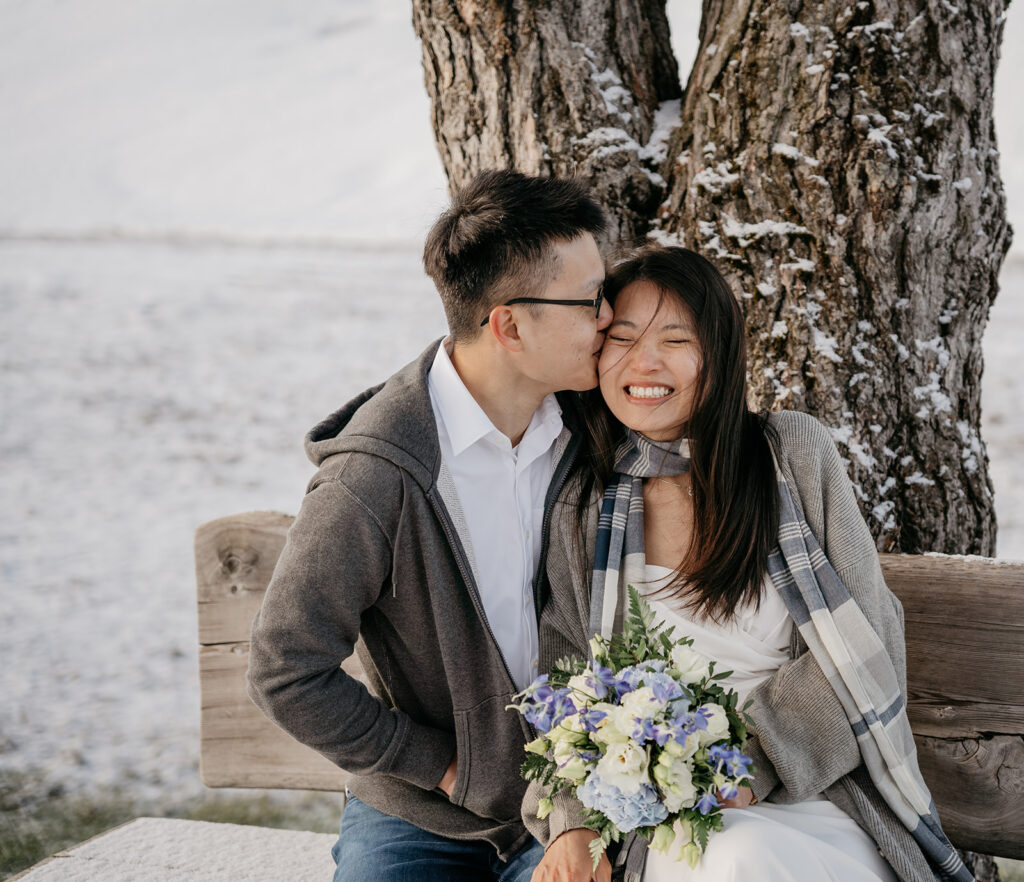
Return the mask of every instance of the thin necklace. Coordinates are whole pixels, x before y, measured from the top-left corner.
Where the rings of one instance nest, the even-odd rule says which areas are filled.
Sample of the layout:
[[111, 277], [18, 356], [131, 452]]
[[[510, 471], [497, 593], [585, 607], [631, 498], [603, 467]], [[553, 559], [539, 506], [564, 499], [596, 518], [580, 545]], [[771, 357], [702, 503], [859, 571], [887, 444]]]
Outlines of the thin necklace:
[[[655, 480], [675, 487], [682, 490], [682, 485], [672, 480], [655, 476], [652, 476]], [[693, 493], [692, 482], [686, 486], [686, 489], [688, 496], [693, 497]]]

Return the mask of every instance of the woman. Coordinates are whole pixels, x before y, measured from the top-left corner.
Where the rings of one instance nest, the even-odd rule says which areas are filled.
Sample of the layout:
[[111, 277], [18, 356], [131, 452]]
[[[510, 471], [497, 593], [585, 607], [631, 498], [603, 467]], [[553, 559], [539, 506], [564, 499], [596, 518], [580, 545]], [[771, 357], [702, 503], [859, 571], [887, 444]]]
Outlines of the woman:
[[[874, 546], [841, 461], [826, 430], [808, 415], [791, 412], [759, 417], [746, 407], [746, 360], [743, 317], [725, 280], [708, 261], [683, 248], [647, 248], [616, 266], [605, 285], [615, 312], [599, 365], [602, 402], [593, 402], [588, 413], [590, 452], [576, 481], [576, 503], [563, 506], [555, 523], [547, 567], [552, 592], [541, 616], [541, 669], [565, 655], [586, 656], [588, 635], [620, 629], [628, 583], [641, 588], [658, 615], [731, 674], [728, 684], [747, 700], [754, 724], [747, 751], [756, 762], [752, 785], [724, 803], [724, 824], [695, 870], [651, 851], [634, 836], [618, 855], [629, 880], [712, 882], [716, 880], [872, 880], [972, 879], [942, 833], [917, 765], [904, 705], [905, 665], [901, 606], [884, 584]], [[557, 878], [556, 864], [576, 859], [591, 834], [582, 830], [582, 806], [562, 791], [546, 821], [528, 820], [534, 835], [549, 848], [534, 880]], [[524, 806], [535, 806], [539, 788], [532, 786]]]

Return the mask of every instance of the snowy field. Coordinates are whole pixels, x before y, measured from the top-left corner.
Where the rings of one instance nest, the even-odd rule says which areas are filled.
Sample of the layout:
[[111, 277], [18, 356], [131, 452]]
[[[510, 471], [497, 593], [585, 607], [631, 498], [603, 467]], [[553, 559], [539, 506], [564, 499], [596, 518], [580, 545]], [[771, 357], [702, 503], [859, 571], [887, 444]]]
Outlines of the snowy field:
[[[201, 521], [254, 508], [295, 512], [311, 470], [301, 450], [302, 433], [330, 410], [417, 355], [444, 327], [439, 302], [419, 265], [418, 240], [444, 202], [444, 182], [430, 135], [428, 111], [407, 4], [308, 2], [299, 11], [279, 0], [147, 0], [83, 4], [0, 2], [0, 361], [0, 573], [0, 696], [0, 768], [42, 768], [55, 780], [87, 789], [124, 784], [142, 797], [178, 799], [197, 793], [198, 697], [192, 532]], [[984, 423], [1000, 525], [999, 555], [1024, 559], [1024, 383], [1017, 368], [1024, 317], [1024, 249], [1018, 240], [985, 338]], [[1024, 208], [1024, 142], [1020, 120], [1005, 116], [1004, 168], [1013, 218]], [[672, 5], [678, 52], [685, 68], [694, 48], [695, 3]], [[1008, 29], [1024, 30], [1024, 12], [1012, 8]]]

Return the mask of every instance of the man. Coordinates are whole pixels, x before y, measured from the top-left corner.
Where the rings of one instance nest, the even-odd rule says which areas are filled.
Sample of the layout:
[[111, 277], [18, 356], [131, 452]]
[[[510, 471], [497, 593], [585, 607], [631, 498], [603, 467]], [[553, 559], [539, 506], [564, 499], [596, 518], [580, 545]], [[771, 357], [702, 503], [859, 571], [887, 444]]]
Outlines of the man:
[[[382, 385], [365, 393], [315, 427], [307, 437], [307, 453], [318, 466], [253, 626], [249, 672], [251, 698], [280, 726], [353, 774], [335, 853], [336, 881], [478, 879], [527, 882], [543, 851], [521, 823], [523, 744], [534, 736], [517, 712], [505, 710], [514, 693], [533, 680], [537, 663], [537, 611], [549, 513], [575, 459], [579, 441], [564, 424], [555, 391], [592, 389], [597, 383], [597, 358], [612, 311], [602, 301], [603, 263], [594, 237], [604, 228], [602, 212], [580, 183], [495, 171], [483, 173], [462, 189], [428, 234], [423, 261], [443, 300], [451, 334]], [[372, 688], [368, 690], [339, 667], [355, 647]]]

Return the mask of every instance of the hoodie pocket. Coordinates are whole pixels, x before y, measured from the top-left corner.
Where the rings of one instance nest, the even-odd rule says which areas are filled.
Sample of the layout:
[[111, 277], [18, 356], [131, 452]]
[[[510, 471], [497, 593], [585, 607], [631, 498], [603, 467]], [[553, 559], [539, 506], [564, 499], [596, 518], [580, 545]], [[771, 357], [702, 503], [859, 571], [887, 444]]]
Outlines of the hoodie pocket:
[[454, 712], [458, 761], [456, 779], [450, 801], [480, 816], [503, 822], [509, 822], [520, 819], [521, 801], [527, 785], [520, 775], [520, 768], [525, 757], [524, 746], [528, 738], [516, 711], [504, 709], [512, 699], [511, 693], [489, 698], [468, 709]]

